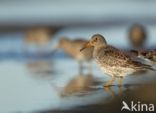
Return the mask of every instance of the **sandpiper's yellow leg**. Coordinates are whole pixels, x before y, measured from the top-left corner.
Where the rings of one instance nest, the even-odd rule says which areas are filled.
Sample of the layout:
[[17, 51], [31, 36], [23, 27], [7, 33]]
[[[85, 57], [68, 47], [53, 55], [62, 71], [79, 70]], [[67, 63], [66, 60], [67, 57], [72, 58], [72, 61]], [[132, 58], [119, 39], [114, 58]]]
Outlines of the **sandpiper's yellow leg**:
[[104, 86], [104, 87], [108, 87], [112, 86], [112, 85], [115, 80], [115, 76], [113, 75], [112, 74], [112, 79], [107, 82]]

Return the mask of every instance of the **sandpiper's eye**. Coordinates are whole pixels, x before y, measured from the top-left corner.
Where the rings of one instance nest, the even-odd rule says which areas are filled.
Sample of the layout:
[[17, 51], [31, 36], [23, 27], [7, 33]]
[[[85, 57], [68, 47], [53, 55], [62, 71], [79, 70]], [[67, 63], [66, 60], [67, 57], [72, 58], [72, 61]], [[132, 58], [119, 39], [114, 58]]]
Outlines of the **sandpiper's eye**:
[[97, 38], [95, 38], [95, 41], [97, 41]]

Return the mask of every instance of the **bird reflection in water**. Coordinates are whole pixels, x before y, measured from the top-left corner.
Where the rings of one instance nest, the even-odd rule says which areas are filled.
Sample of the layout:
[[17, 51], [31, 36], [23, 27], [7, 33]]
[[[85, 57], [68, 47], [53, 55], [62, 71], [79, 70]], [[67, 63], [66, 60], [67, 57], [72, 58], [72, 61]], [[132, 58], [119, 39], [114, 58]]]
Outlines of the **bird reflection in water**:
[[63, 97], [68, 96], [75, 95], [79, 96], [77, 95], [82, 96], [87, 94], [92, 90], [94, 90], [90, 87], [93, 86], [96, 84], [98, 84], [98, 81], [96, 81], [92, 74], [82, 75], [84, 74], [80, 74], [75, 77], [76, 78], [71, 79], [61, 92], [61, 96]]
[[136, 89], [137, 89], [142, 86], [146, 86], [147, 85], [143, 84], [137, 83], [139, 84], [123, 84], [122, 86], [120, 85], [113, 85], [110, 87], [104, 87], [104, 91], [108, 93], [112, 99], [116, 99], [114, 98], [117, 97], [117, 96], [121, 98], [124, 96], [125, 92], [130, 92]]
[[[83, 96], [90, 95], [90, 94], [95, 92], [99, 90], [99, 91], [103, 91], [109, 95], [108, 99], [109, 97], [114, 98], [116, 94], [116, 93], [120, 95], [122, 95], [123, 89], [125, 88], [124, 84], [123, 86], [117, 85], [113, 85], [110, 87], [103, 87], [103, 81], [99, 80], [101, 79], [96, 78], [91, 74], [80, 74], [78, 75], [77, 75], [68, 82], [61, 90], [61, 92], [59, 89], [59, 94], [61, 97], [78, 96]], [[59, 88], [55, 86], [52, 86], [58, 91]], [[117, 88], [117, 92], [116, 90]]]
[[112, 99], [116, 96], [116, 94], [120, 96], [122, 96], [123, 92], [124, 88], [125, 90], [125, 85], [124, 84], [120, 85], [118, 85], [121, 84], [123, 81], [122, 80], [124, 79], [119, 78], [119, 83], [120, 84], [115, 85], [112, 84], [110, 87], [103, 87], [104, 91], [108, 93]]
[[50, 76], [54, 74], [53, 63], [51, 61], [42, 59], [43, 60], [29, 60], [26, 64], [26, 66], [29, 72], [33, 74], [31, 75], [37, 75], [34, 77], [43, 77], [41, 78], [45, 77]]
[[97, 86], [103, 83], [99, 80], [100, 79], [95, 78], [93, 74], [90, 73], [86, 74], [78, 73], [80, 74], [76, 75], [72, 78], [71, 79], [65, 86], [61, 87], [59, 87], [54, 84], [52, 84], [52, 86], [58, 93], [61, 97], [77, 96], [83, 96], [88, 95], [94, 91], [97, 90], [99, 90], [93, 86]]

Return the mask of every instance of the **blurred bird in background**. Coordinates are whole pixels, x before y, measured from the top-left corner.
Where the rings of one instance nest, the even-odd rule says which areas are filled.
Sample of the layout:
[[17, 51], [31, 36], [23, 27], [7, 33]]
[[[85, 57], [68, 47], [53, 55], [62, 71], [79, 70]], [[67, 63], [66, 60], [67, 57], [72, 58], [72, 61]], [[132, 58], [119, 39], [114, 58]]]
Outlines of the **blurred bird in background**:
[[[60, 39], [59, 43], [57, 48], [62, 49], [63, 49], [65, 53], [74, 59], [79, 62], [79, 73], [82, 73], [83, 69], [83, 62], [90, 62], [92, 60], [93, 48], [93, 47], [87, 49], [82, 52], [80, 52], [81, 47], [85, 45], [84, 44], [88, 41], [87, 40], [78, 38], [73, 40], [64, 37]], [[89, 67], [91, 70], [91, 63]]]
[[140, 24], [135, 24], [133, 25], [132, 25], [129, 31], [129, 35], [128, 38], [131, 45], [133, 49], [138, 50], [143, 49], [147, 39], [147, 32], [144, 26]]
[[53, 35], [54, 32], [55, 34], [55, 29], [53, 29], [46, 27], [33, 27], [29, 29], [26, 31], [25, 43], [28, 44], [35, 44], [42, 45], [46, 45], [52, 37]]
[[33, 52], [31, 53], [35, 54], [33, 53], [43, 55], [49, 53], [49, 48], [51, 41], [51, 40], [56, 32], [57, 32], [57, 28], [48, 27], [44, 27], [36, 26], [37, 27], [32, 27], [27, 29], [25, 32], [25, 36], [23, 42], [23, 50], [27, 52]]

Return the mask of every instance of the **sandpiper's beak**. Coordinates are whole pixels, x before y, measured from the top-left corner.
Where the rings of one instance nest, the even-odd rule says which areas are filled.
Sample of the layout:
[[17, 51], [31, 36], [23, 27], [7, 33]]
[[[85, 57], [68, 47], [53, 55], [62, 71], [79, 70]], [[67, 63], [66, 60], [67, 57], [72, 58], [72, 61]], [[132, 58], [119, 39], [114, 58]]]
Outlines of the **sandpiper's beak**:
[[87, 48], [93, 47], [92, 46], [88, 41], [80, 50], [80, 52]]

